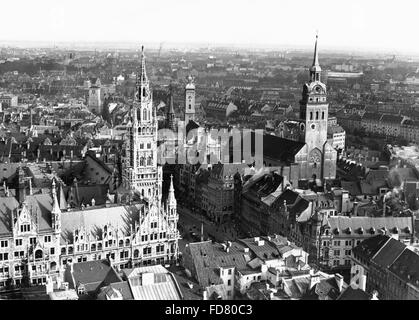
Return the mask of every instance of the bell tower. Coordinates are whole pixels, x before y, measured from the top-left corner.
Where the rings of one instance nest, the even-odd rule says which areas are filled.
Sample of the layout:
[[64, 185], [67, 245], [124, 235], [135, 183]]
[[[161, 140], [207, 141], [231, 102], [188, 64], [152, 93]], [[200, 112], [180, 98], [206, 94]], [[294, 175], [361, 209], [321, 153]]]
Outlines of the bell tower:
[[188, 82], [185, 87], [185, 125], [187, 125], [191, 119], [195, 121], [195, 85], [193, 81], [193, 79], [191, 75], [189, 75], [187, 81], [188, 79]]
[[301, 137], [308, 147], [308, 165], [313, 168], [312, 172], [319, 179], [321, 175], [321, 169], [323, 154], [323, 149], [327, 139], [327, 130], [328, 112], [327, 93], [326, 86], [321, 81], [321, 68], [319, 64], [318, 51], [318, 37], [316, 34], [316, 39], [314, 51], [313, 63], [309, 70], [309, 82], [303, 85], [302, 99], [300, 101]]

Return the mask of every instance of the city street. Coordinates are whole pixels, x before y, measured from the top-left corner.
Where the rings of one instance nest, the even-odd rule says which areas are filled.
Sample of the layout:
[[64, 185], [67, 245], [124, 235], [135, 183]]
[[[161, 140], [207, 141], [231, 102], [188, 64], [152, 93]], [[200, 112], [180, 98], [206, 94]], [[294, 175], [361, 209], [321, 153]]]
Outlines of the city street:
[[184, 250], [186, 243], [200, 241], [201, 237], [201, 223], [203, 223], [204, 236], [204, 240], [211, 239], [218, 242], [233, 241], [240, 237], [238, 229], [233, 226], [232, 223], [228, 223], [221, 225], [217, 225], [213, 222], [209, 221], [208, 218], [200, 214], [192, 212], [191, 210], [185, 207], [178, 205], [179, 221], [179, 229], [182, 235], [182, 240], [178, 242], [181, 253]]

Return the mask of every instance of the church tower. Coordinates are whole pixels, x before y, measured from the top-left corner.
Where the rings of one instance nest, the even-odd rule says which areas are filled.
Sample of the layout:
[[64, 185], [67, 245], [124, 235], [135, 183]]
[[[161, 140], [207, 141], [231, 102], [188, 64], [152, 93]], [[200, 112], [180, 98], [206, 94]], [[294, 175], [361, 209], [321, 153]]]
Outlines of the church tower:
[[170, 98], [168, 111], [167, 116], [167, 127], [174, 132], [176, 131], [175, 117], [174, 104], [173, 86], [171, 84], [170, 87]]
[[123, 179], [124, 187], [129, 190], [137, 191], [143, 196], [149, 199], [155, 195], [159, 196], [161, 192], [162, 178], [162, 168], [157, 166], [157, 139], [158, 123], [156, 117], [156, 111], [153, 107], [152, 96], [146, 71], [144, 48], [142, 46], [141, 59], [141, 65], [139, 77], [137, 74], [135, 98], [134, 104], [131, 110], [131, 122], [129, 130], [129, 138], [125, 143], [125, 155], [123, 163]]
[[191, 119], [195, 121], [195, 86], [193, 82], [193, 78], [190, 74], [188, 77], [188, 82], [185, 87], [185, 125], [187, 125]]
[[101, 114], [102, 110], [102, 109], [101, 86], [100, 81], [98, 78], [95, 83], [91, 83], [90, 88], [89, 86], [88, 106], [89, 110], [97, 114]]
[[319, 179], [322, 175], [323, 152], [324, 146], [327, 141], [327, 131], [328, 109], [326, 85], [321, 82], [321, 68], [319, 64], [317, 44], [318, 37], [317, 35], [315, 44], [313, 62], [310, 68], [309, 73], [310, 78], [308, 83], [304, 84], [303, 89], [302, 98], [300, 101], [300, 116], [301, 122], [300, 127], [302, 140], [307, 144], [308, 161], [308, 165], [311, 169], [311, 173], [316, 175]]

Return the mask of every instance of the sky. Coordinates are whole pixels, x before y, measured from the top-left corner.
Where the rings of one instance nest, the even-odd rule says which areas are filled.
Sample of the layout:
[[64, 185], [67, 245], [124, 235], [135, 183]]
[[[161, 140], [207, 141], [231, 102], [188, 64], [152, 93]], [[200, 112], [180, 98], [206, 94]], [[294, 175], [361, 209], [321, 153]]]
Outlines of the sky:
[[293, 46], [312, 47], [316, 32], [319, 31], [319, 43], [323, 48], [364, 49], [392, 50], [396, 52], [419, 52], [419, 45], [417, 13], [419, 9], [419, 0], [352, 0], [348, 1], [338, 0], [165, 0], [38, 0], [6, 0], [1, 3], [2, 16], [0, 20], [0, 41], [16, 41], [83, 42], [191, 43], [210, 44], [226, 44], [256, 46]]

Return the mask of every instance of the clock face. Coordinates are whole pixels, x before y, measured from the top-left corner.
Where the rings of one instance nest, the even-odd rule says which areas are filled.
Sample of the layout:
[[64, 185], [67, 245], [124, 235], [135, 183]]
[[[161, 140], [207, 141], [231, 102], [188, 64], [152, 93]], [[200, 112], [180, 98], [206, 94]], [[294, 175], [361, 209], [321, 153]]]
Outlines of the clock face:
[[311, 127], [312, 130], [315, 130], [316, 127], [315, 124], [312, 124]]

